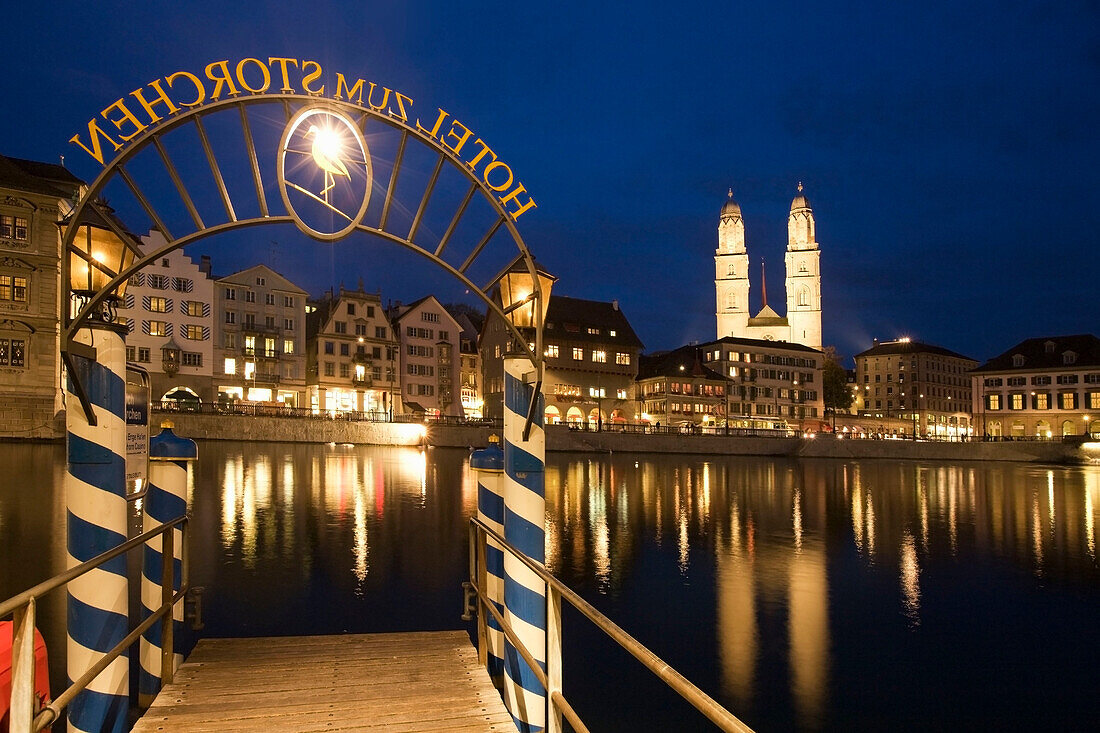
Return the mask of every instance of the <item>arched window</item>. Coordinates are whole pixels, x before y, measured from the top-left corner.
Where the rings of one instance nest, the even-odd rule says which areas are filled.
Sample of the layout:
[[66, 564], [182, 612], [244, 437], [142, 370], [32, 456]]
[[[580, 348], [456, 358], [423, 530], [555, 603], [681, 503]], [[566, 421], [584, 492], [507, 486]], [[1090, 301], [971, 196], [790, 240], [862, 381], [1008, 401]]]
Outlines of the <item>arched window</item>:
[[807, 266], [805, 261], [800, 261], [799, 264], [799, 272], [802, 273], [807, 273], [808, 271]]
[[735, 291], [731, 290], [727, 292], [726, 299], [726, 310], [736, 310], [738, 306], [737, 303], [737, 296]]
[[1061, 434], [1064, 436], [1071, 436], [1076, 434], [1076, 428], [1074, 422], [1071, 420], [1066, 420], [1062, 423]]
[[798, 306], [810, 306], [810, 296], [808, 288], [804, 287], [801, 287], [798, 292], [797, 302]]
[[734, 264], [729, 264], [727, 268], [727, 276], [732, 277], [736, 276], [736, 268]]

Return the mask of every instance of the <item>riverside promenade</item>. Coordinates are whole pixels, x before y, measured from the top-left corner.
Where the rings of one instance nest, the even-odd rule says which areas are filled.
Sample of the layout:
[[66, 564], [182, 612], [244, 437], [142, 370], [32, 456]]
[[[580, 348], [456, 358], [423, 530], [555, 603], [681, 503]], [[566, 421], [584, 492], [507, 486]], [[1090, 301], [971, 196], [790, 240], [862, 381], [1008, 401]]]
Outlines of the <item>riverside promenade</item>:
[[[561, 452], [694, 454], [856, 459], [876, 459], [950, 461], [1002, 461], [1070, 464], [1100, 461], [1100, 445], [1078, 441], [1044, 440], [949, 442], [943, 441], [835, 438], [824, 434], [815, 438], [634, 432], [575, 430], [561, 424], [546, 427], [547, 450]], [[468, 448], [486, 446], [490, 435], [501, 430], [492, 426], [434, 423], [399, 423], [206, 414], [182, 412], [152, 415], [154, 431], [162, 418], [172, 419], [177, 433], [197, 439], [284, 442], [421, 446]]]

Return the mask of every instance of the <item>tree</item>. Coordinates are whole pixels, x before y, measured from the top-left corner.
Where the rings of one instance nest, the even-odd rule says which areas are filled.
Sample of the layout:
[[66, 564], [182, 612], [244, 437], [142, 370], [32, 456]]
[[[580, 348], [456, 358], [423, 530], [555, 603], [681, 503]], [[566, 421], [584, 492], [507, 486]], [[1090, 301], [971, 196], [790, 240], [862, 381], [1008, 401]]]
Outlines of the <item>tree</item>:
[[825, 411], [834, 413], [838, 410], [847, 410], [853, 402], [853, 396], [849, 388], [847, 370], [841, 365], [842, 357], [838, 356], [834, 346], [825, 348], [825, 359], [823, 373], [823, 395]]

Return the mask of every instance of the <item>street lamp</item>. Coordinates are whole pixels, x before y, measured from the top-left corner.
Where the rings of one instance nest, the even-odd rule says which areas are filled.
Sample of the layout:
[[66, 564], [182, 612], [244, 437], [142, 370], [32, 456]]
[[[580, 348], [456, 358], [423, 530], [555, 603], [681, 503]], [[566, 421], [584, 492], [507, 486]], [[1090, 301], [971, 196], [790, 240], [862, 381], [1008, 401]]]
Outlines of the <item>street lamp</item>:
[[[549, 305], [551, 290], [556, 278], [537, 266], [532, 259], [517, 258], [513, 265], [499, 277], [499, 292], [503, 309], [502, 313], [517, 335], [520, 328], [534, 329], [534, 344], [529, 346], [525, 356], [531, 360], [536, 372], [535, 383], [530, 402], [523, 431], [523, 440], [527, 442], [533, 425], [544, 378], [544, 350], [543, 337], [545, 321]], [[506, 393], [508, 380], [504, 379]]]
[[[72, 237], [68, 250], [68, 284], [71, 295], [75, 297], [76, 312], [68, 311], [68, 321], [76, 317], [81, 309], [105, 289], [118, 274], [124, 272], [134, 263], [136, 246], [132, 238], [113, 218], [113, 211], [105, 204], [99, 203], [85, 208], [78, 223], [68, 219], [62, 221], [63, 237]], [[115, 308], [125, 292], [128, 280], [121, 280], [113, 290], [103, 294], [95, 309], [87, 315], [88, 319], [105, 323], [113, 323], [116, 317]]]

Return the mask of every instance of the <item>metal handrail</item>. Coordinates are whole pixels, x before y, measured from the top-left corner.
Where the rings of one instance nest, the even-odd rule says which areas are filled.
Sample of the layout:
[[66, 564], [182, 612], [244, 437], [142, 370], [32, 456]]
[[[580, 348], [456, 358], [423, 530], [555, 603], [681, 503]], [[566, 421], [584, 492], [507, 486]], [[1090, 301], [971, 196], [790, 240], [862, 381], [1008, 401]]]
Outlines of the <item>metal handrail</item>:
[[[544, 565], [530, 558], [477, 518], [472, 516], [470, 535], [470, 581], [465, 585], [476, 594], [479, 607], [488, 610], [546, 690], [553, 715], [548, 716], [548, 730], [554, 733], [561, 730], [560, 714], [580, 733], [588, 731], [566, 699], [561, 689], [561, 626], [560, 603], [563, 598], [597, 627], [722, 730], [737, 733], [753, 733], [750, 728], [712, 698], [546, 570]], [[484, 544], [489, 536], [547, 584], [547, 673], [518, 638], [505, 618], [484, 593], [486, 573]], [[486, 663], [486, 615], [478, 610], [479, 660]]]
[[[172, 613], [174, 606], [184, 598], [189, 589], [188, 566], [187, 516], [181, 516], [141, 534], [103, 553], [0, 603], [0, 618], [13, 614], [12, 681], [10, 708], [10, 730], [14, 733], [30, 733], [42, 730], [58, 719], [61, 711], [124, 651], [138, 641], [143, 633], [159, 620]], [[111, 560], [145, 544], [157, 535], [163, 535], [162, 544], [161, 606], [137, 626], [122, 640], [57, 697], [35, 715], [33, 705], [35, 664], [33, 644], [36, 608], [38, 599]], [[173, 680], [174, 640], [172, 623], [163, 623], [161, 629], [161, 684], [167, 684]], [[171, 530], [179, 526], [182, 533], [182, 560], [180, 590], [173, 593], [174, 575], [174, 536]]]

